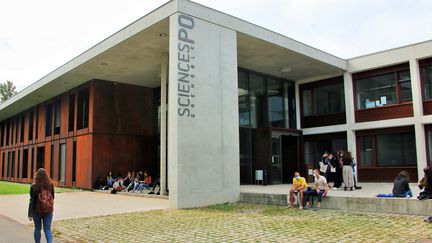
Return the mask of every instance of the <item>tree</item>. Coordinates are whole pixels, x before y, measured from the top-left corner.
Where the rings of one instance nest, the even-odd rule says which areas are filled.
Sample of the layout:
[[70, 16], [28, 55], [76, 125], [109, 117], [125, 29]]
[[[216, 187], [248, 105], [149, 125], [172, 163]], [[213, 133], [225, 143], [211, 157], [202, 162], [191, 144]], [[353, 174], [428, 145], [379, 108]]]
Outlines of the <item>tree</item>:
[[17, 94], [16, 88], [12, 81], [7, 81], [4, 83], [0, 84], [0, 103], [2, 103], [4, 102], [15, 95], [16, 94]]

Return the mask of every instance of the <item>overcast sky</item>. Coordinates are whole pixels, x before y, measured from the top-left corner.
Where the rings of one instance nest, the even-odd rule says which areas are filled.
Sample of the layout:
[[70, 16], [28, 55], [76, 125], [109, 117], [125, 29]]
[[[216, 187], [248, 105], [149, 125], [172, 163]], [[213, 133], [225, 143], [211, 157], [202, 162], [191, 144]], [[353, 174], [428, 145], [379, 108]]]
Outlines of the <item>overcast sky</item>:
[[[195, 0], [197, 2], [269, 29], [339, 57], [348, 58], [432, 39], [432, 0], [356, 0], [206, 0]], [[0, 18], [0, 82], [13, 81], [19, 91], [41, 78], [104, 39], [166, 2], [166, 0], [85, 0], [64, 1], [54, 0], [12, 0], [2, 2]]]

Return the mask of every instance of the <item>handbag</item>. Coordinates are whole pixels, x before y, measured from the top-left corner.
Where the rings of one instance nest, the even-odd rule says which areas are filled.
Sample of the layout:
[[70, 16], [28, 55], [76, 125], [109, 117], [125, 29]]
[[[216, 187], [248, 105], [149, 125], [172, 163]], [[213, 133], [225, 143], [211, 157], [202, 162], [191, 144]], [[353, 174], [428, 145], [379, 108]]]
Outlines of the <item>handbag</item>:
[[337, 172], [336, 171], [336, 168], [332, 166], [330, 168], [330, 172], [333, 173]]
[[319, 162], [320, 168], [320, 172], [325, 173], [327, 172], [327, 169], [328, 165], [326, 165], [322, 162]]

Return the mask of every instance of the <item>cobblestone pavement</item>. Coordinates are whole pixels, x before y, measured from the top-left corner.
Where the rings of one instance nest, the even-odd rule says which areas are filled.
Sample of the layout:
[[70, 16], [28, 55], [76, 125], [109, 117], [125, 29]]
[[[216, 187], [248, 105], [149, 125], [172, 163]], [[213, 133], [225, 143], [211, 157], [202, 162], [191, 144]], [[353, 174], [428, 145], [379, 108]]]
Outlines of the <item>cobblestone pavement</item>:
[[426, 239], [432, 239], [432, 224], [423, 222], [423, 217], [419, 216], [354, 212], [346, 212], [331, 210], [322, 210], [318, 211], [291, 209], [285, 207], [247, 204], [225, 204], [205, 208], [181, 210], [160, 210], [59, 221], [55, 222], [53, 226], [56, 240], [67, 242], [163, 242], [169, 241], [174, 242], [431, 242]]

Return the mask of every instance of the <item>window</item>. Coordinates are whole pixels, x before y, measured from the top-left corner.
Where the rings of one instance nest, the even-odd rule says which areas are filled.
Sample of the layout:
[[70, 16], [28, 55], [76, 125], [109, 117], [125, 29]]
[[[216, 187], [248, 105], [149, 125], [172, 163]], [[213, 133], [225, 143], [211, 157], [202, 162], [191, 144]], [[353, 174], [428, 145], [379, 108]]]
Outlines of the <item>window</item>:
[[303, 116], [314, 116], [330, 114], [335, 113], [345, 112], [345, 106], [344, 89], [343, 80], [340, 80], [340, 83], [316, 87], [306, 88], [301, 91], [302, 101]]
[[23, 151], [23, 155], [22, 172], [22, 178], [27, 178], [28, 170], [28, 149], [24, 149]]
[[249, 89], [247, 73], [239, 71], [238, 74], [238, 91], [239, 113], [239, 125], [242, 126], [250, 126], [250, 116], [249, 95]]
[[18, 152], [17, 165], [17, 178], [20, 178], [20, 172], [21, 172], [20, 168], [21, 162], [20, 164], [21, 160], [20, 162], [21, 156], [21, 151], [19, 148]]
[[82, 90], [78, 93], [78, 97], [77, 122], [77, 129], [81, 129], [86, 128], [88, 127], [89, 113], [89, 89], [87, 88]]
[[266, 103], [265, 97], [265, 81], [264, 77], [252, 74], [249, 81], [250, 81], [249, 85], [250, 89], [250, 96], [251, 124], [252, 127], [264, 127]]
[[25, 117], [24, 113], [21, 117], [20, 132], [20, 142], [24, 142], [24, 138], [25, 124]]
[[410, 72], [407, 65], [400, 65], [398, 66], [369, 72], [357, 74], [354, 75], [357, 110], [386, 106], [389, 105], [399, 104], [412, 101]]
[[9, 141], [10, 135], [9, 136], [10, 130], [10, 120], [8, 120], [7, 122], [6, 120], [5, 127], [6, 125], [5, 131], [6, 139], [5, 143], [6, 141], [6, 145], [9, 145]]
[[318, 162], [322, 157], [323, 152], [326, 151], [333, 153], [342, 150], [347, 151], [347, 144], [346, 133], [333, 133], [318, 135], [310, 135], [304, 136], [304, 161], [306, 165], [311, 166], [315, 168], [319, 168]]
[[415, 137], [414, 132], [404, 132], [386, 132], [382, 134], [375, 134], [364, 136], [358, 136], [357, 139], [359, 150], [359, 167], [363, 168], [376, 167], [403, 167], [416, 166], [417, 164], [415, 141]]
[[19, 140], [18, 141], [19, 137], [19, 123], [20, 125], [19, 118], [17, 117], [15, 117], [15, 143], [18, 144]]
[[60, 144], [59, 164], [59, 170], [58, 177], [58, 181], [65, 181], [65, 177], [66, 161], [66, 144]]
[[255, 128], [260, 127], [271, 127], [292, 128], [296, 128], [295, 109], [295, 93], [293, 82], [242, 69], [238, 71], [238, 95], [239, 117], [239, 125], [242, 127], [251, 127]]
[[51, 136], [52, 134], [52, 104], [47, 104], [46, 106], [45, 113], [45, 136]]
[[60, 133], [61, 119], [61, 100], [59, 99], [55, 101], [54, 106], [54, 134], [58, 134]]
[[74, 131], [75, 125], [75, 94], [71, 94], [69, 100], [69, 110], [68, 117], [69, 115], [68, 124], [68, 130], [69, 132]]
[[38, 108], [36, 108], [35, 117], [36, 121], [35, 128], [35, 138], [37, 141], [38, 137], [38, 133], [39, 127], [38, 128], [39, 124], [39, 115]]
[[34, 169], [34, 156], [33, 151], [34, 151], [31, 147], [30, 150], [30, 162], [31, 160], [30, 169], [30, 179], [33, 179]]
[[55, 178], [53, 177], [54, 159], [54, 145], [51, 145], [50, 156], [50, 178]]
[[284, 105], [283, 84], [282, 80], [269, 78], [267, 82], [268, 108], [268, 113], [269, 121], [271, 125], [271, 127], [284, 127]]
[[33, 140], [33, 127], [34, 123], [33, 125], [34, 121], [34, 111], [30, 111], [29, 116], [29, 129], [28, 133], [29, 141]]
[[4, 145], [4, 143], [5, 129], [3, 121], [0, 126], [0, 130], [1, 128], [0, 132], [1, 136], [0, 134], [0, 147], [3, 147]]
[[72, 167], [72, 182], [76, 182], [76, 160], [77, 152], [76, 141], [74, 141], [73, 144], [73, 150]]
[[432, 99], [432, 64], [430, 64], [421, 67], [421, 73], [423, 82], [424, 98], [425, 100], [429, 100]]

